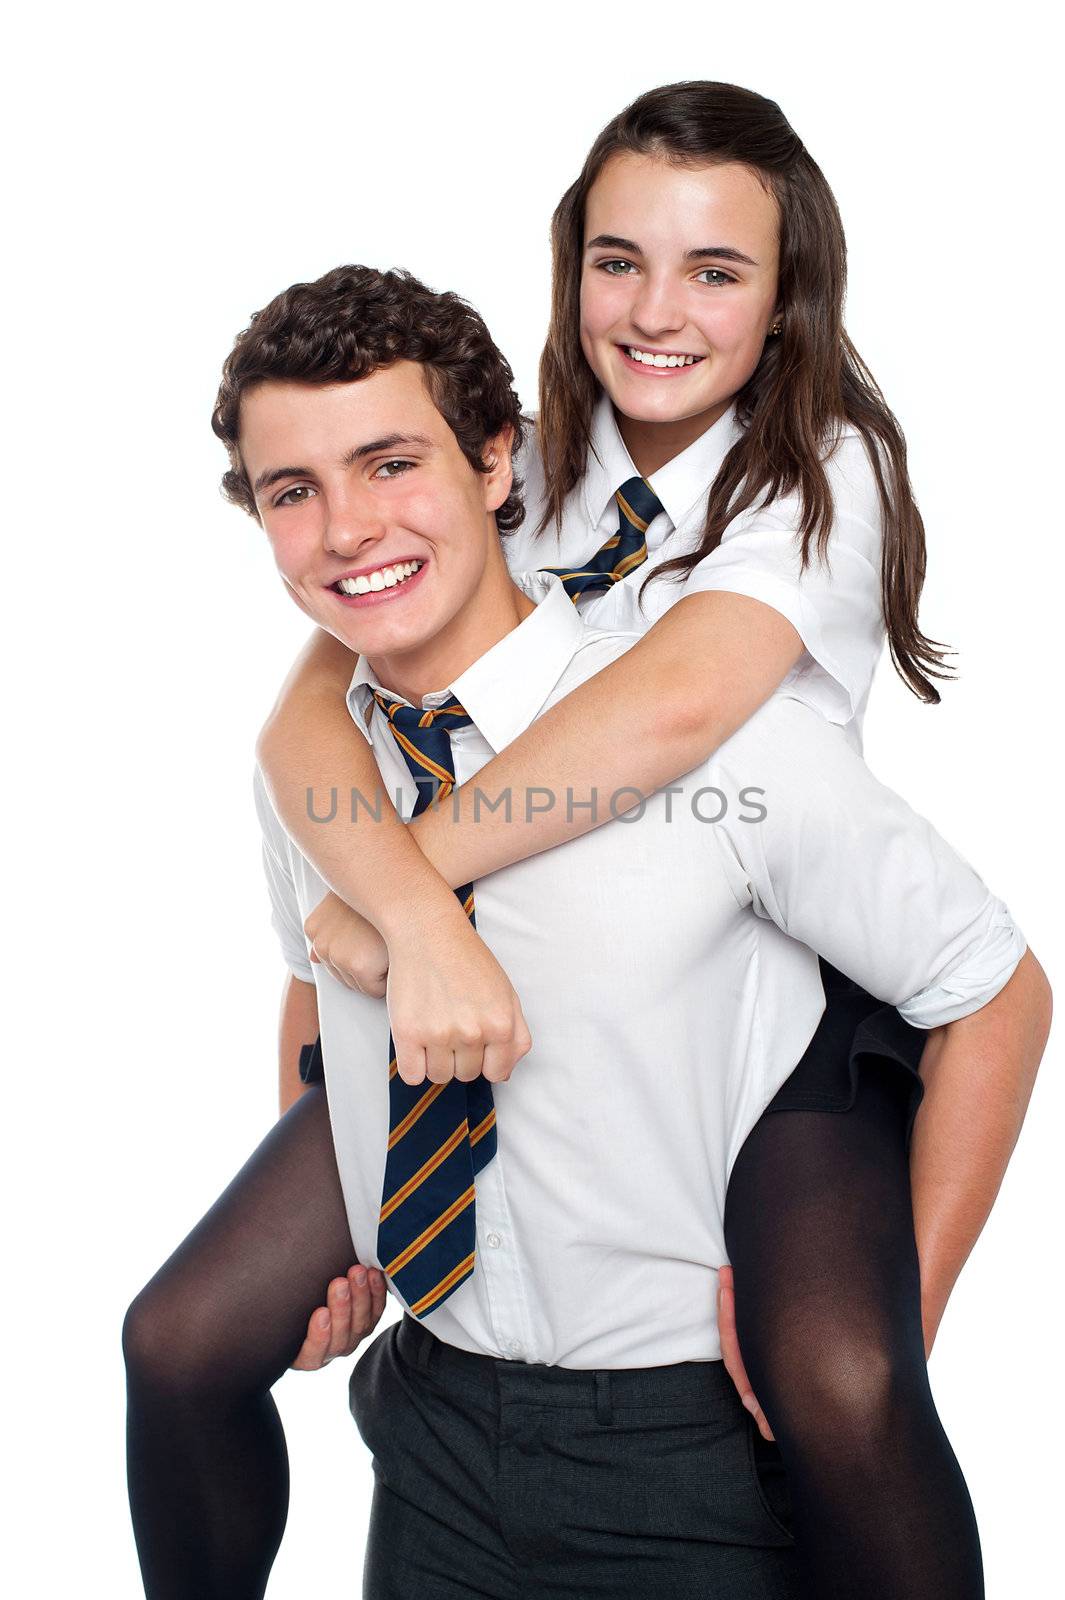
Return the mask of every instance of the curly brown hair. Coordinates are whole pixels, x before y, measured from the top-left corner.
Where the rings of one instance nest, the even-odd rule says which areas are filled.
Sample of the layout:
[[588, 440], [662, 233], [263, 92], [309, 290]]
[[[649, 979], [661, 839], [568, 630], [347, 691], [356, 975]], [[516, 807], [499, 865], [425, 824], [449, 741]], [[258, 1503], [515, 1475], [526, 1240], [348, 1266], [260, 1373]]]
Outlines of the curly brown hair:
[[[247, 328], [239, 334], [226, 361], [212, 419], [213, 430], [226, 446], [231, 466], [222, 479], [223, 495], [259, 521], [254, 495], [238, 449], [241, 396], [264, 381], [281, 380], [320, 384], [356, 381], [403, 359], [421, 364], [431, 399], [452, 430], [469, 464], [480, 473], [489, 470], [484, 458], [486, 444], [507, 428], [512, 430], [515, 454], [523, 441], [523, 421], [511, 370], [478, 313], [454, 292], [434, 292], [405, 270], [381, 271], [357, 264], [336, 267], [314, 282], [294, 284], [253, 315]], [[516, 477], [507, 498], [494, 515], [501, 534], [519, 527], [524, 515], [520, 482]]]

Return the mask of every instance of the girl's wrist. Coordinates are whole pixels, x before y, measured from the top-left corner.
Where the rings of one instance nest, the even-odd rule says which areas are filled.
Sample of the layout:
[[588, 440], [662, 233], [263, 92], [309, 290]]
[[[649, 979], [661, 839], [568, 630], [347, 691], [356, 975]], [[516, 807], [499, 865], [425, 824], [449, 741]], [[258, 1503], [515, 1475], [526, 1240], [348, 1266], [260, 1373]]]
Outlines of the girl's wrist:
[[412, 943], [420, 943], [443, 932], [450, 937], [469, 920], [451, 887], [419, 852], [419, 863], [397, 883], [393, 884], [384, 904], [369, 915], [391, 951]]
[[425, 900], [415, 907], [409, 907], [390, 921], [388, 928], [379, 928], [392, 960], [403, 954], [425, 949], [429, 945], [439, 944], [452, 949], [473, 927], [452, 890], [445, 885], [446, 900], [440, 899]]

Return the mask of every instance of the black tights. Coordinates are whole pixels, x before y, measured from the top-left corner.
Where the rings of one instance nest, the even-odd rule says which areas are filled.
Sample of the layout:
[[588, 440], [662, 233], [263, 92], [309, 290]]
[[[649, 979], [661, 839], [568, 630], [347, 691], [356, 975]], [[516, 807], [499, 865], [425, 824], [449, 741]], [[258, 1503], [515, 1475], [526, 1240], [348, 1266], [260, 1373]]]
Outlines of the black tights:
[[251, 1600], [262, 1595], [284, 1530], [290, 1485], [282, 1422], [269, 1392], [299, 1351], [312, 1310], [323, 1303], [326, 1283], [347, 1272], [355, 1257], [335, 1161], [324, 1085], [312, 1086], [273, 1128], [229, 1187], [129, 1307], [123, 1330], [128, 1399], [127, 1445], [130, 1500], [145, 1590], [149, 1600]]
[[855, 1104], [847, 1113], [792, 1110], [764, 1114], [744, 1144], [730, 1178], [726, 1208], [726, 1245], [735, 1272], [737, 1326], [745, 1367], [776, 1437], [790, 1490], [796, 1538], [818, 1600], [979, 1600], [983, 1593], [980, 1546], [968, 1490], [933, 1403], [925, 1360], [906, 1142], [907, 1102], [897, 1069], [867, 1058], [859, 1075]]
[[[980, 1549], [967, 1490], [934, 1409], [925, 1371], [905, 1140], [905, 1113], [894, 1085], [867, 1065], [854, 1108], [846, 1113], [784, 1111], [765, 1114], [746, 1142], [730, 1180], [726, 1218], [729, 1255], [735, 1267], [740, 1340], [748, 1372], [775, 1432], [788, 1475], [798, 1540], [818, 1600], [980, 1600]], [[148, 1600], [256, 1600], [263, 1595], [288, 1512], [288, 1470], [283, 1430], [269, 1390], [292, 1362], [328, 1280], [344, 1273], [355, 1259], [335, 1164], [324, 1089], [319, 1083], [278, 1123], [217, 1203], [134, 1301], [122, 1330], [129, 1382], [128, 1445], [131, 1506]]]

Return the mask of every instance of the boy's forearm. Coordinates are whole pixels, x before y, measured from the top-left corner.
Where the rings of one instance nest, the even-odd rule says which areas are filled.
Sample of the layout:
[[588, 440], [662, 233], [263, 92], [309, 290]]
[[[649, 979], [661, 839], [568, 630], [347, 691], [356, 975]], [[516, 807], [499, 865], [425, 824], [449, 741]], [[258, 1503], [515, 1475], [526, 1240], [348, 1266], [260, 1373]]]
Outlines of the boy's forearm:
[[1052, 993], [1040, 966], [1029, 950], [1003, 990], [981, 1010], [931, 1033], [920, 1064], [925, 1093], [915, 1124], [910, 1158], [915, 1230], [920, 1263], [926, 1347], [930, 1349], [950, 1293], [988, 1217], [1022, 1126], [1050, 1025]]

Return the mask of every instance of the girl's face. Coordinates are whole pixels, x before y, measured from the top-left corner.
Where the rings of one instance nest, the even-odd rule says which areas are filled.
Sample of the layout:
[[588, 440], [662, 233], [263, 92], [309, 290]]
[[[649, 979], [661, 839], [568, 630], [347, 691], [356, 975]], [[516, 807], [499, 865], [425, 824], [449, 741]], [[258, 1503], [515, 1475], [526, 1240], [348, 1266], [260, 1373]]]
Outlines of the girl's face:
[[581, 346], [588, 363], [612, 401], [629, 451], [655, 461], [652, 466], [637, 462], [643, 472], [653, 471], [718, 420], [755, 369], [777, 309], [779, 212], [775, 201], [752, 169], [735, 162], [697, 167], [677, 166], [659, 158], [623, 153], [610, 157], [587, 196], [581, 291]]

